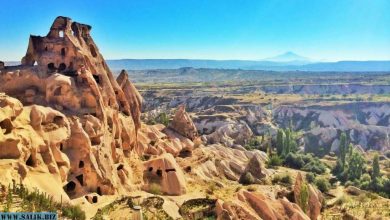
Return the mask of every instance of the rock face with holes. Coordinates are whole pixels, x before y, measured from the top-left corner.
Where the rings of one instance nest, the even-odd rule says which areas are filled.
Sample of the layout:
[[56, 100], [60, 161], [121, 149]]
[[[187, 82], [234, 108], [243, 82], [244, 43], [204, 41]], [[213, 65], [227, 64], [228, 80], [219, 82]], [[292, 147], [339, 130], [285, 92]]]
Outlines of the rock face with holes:
[[163, 154], [156, 158], [150, 160], [144, 163], [145, 170], [144, 173], [144, 183], [145, 181], [144, 189], [151, 192], [156, 193], [162, 193], [170, 195], [183, 195], [186, 191], [186, 184], [185, 180], [184, 175], [181, 169], [177, 164], [175, 158], [170, 154]]
[[[64, 186], [64, 189], [71, 198], [76, 198], [89, 193], [106, 194], [113, 194], [131, 187], [132, 172], [124, 156], [130, 154], [137, 144], [137, 130], [141, 127], [140, 114], [142, 99], [137, 90], [127, 77], [124, 71], [119, 78], [115, 79], [90, 35], [91, 26], [74, 22], [68, 17], [56, 17], [47, 36], [30, 36], [27, 52], [21, 61], [22, 65], [2, 68], [0, 76], [0, 91], [18, 99], [3, 96], [1, 110], [0, 159], [13, 159], [33, 165], [46, 164], [50, 173], [58, 173]], [[30, 106], [23, 108], [22, 103]], [[21, 112], [28, 112], [24, 116]]]
[[64, 145], [70, 136], [70, 125], [68, 120], [65, 115], [48, 107], [33, 105], [25, 108], [18, 100], [0, 93], [0, 125], [1, 129], [0, 134], [0, 159], [11, 159], [16, 161], [20, 178], [19, 182], [25, 178], [29, 169], [39, 168], [47, 171], [60, 181], [66, 181], [70, 168], [70, 162], [67, 156], [60, 150]]
[[[128, 163], [129, 158], [140, 156], [162, 156], [148, 163], [156, 170], [163, 171], [159, 184], [164, 193], [178, 195], [185, 193], [185, 183], [183, 175], [173, 156], [189, 156], [194, 146], [193, 140], [196, 135], [196, 130], [189, 116], [184, 109], [179, 109], [171, 129], [161, 125], [149, 126], [141, 123], [140, 117], [143, 98], [129, 79], [126, 71], [122, 71], [116, 80], [90, 35], [91, 26], [75, 22], [66, 17], [57, 17], [46, 36], [30, 36], [27, 52], [19, 66], [2, 66], [0, 73], [0, 91], [9, 95], [0, 97], [1, 106], [0, 113], [0, 159], [9, 159], [11, 163], [17, 162], [20, 180], [24, 181], [29, 174], [44, 169], [48, 173], [55, 174], [61, 187], [71, 199], [93, 194], [98, 195], [119, 193], [134, 189], [132, 171]], [[145, 177], [147, 186], [150, 179]]]

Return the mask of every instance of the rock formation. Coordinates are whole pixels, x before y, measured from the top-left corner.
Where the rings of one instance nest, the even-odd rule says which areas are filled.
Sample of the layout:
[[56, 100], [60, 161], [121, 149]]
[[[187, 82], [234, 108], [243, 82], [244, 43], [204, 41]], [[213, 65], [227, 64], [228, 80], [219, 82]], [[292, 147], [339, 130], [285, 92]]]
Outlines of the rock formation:
[[241, 174], [239, 182], [240, 181], [241, 183], [243, 178], [244, 180], [245, 176], [245, 175], [249, 175], [253, 177], [254, 181], [254, 183], [261, 183], [261, 180], [267, 176], [270, 175], [270, 171], [266, 170], [264, 166], [264, 159], [259, 156], [260, 155], [254, 154], [256, 155], [253, 155], [246, 167], [243, 173]]
[[216, 211], [219, 219], [252, 219], [275, 220], [293, 219], [296, 220], [308, 220], [310, 219], [301, 209], [297, 204], [289, 202], [286, 198], [280, 199], [276, 199], [270, 198], [258, 192], [251, 192], [243, 190], [238, 191], [237, 200], [226, 202], [218, 201]]
[[[263, 165], [268, 159], [267, 153], [257, 150], [249, 151], [238, 149], [228, 148], [219, 144], [214, 144], [206, 147], [194, 149], [191, 158], [177, 159], [181, 167], [185, 168], [186, 172], [190, 172], [197, 175], [201, 179], [208, 181], [220, 178], [236, 181], [243, 175], [246, 170], [251, 170], [246, 167], [251, 167], [252, 171], [261, 169], [261, 174], [255, 174], [255, 176], [266, 174], [268, 177], [273, 171], [266, 169], [262, 169]], [[252, 158], [257, 158], [259, 167], [254, 169], [253, 165], [249, 165]]]
[[156, 158], [149, 161], [145, 162], [144, 180], [145, 182], [144, 189], [148, 191], [152, 191], [153, 184], [155, 184], [155, 187], [160, 187], [161, 192], [170, 195], [180, 195], [186, 193], [186, 185], [183, 172], [182, 171], [171, 154], [164, 154]]
[[178, 108], [173, 119], [169, 125], [169, 129], [170, 128], [183, 136], [193, 140], [198, 136], [196, 127], [195, 126], [192, 120], [189, 115], [185, 110], [185, 107], [186, 106], [182, 105], [178, 107]]
[[310, 184], [305, 183], [302, 177], [301, 173], [298, 173], [294, 187], [293, 194], [294, 192], [294, 198], [296, 203], [298, 202], [300, 197], [302, 186], [303, 184], [307, 184], [308, 195], [309, 195], [308, 199], [307, 204], [304, 204], [305, 207], [307, 207], [306, 213], [310, 218], [312, 220], [316, 220], [320, 214], [324, 202], [324, 198], [321, 192]]
[[[250, 126], [246, 123], [265, 116], [267, 112], [255, 113], [251, 110], [237, 109], [231, 106], [218, 106], [215, 110], [240, 111], [248, 112], [247, 117], [237, 117], [231, 120], [214, 121], [206, 116], [198, 122], [203, 129], [212, 128], [204, 137], [208, 143], [217, 143], [206, 147], [200, 143], [195, 125], [183, 106], [179, 107], [168, 128], [161, 124], [147, 125], [141, 122], [141, 112], [143, 99], [124, 71], [115, 79], [90, 35], [91, 26], [74, 22], [68, 17], [56, 17], [46, 37], [30, 36], [27, 52], [19, 66], [6, 66], [0, 61], [0, 172], [0, 182], [6, 185], [14, 181], [23, 183], [31, 188], [35, 187], [52, 195], [55, 199], [67, 201], [74, 199], [88, 205], [99, 202], [102, 195], [124, 194], [141, 189], [154, 193], [175, 196], [182, 195], [188, 192], [185, 173], [191, 183], [201, 181], [206, 183], [217, 180], [222, 186], [230, 180], [237, 181], [245, 174], [249, 173], [257, 183], [272, 174], [272, 170], [264, 168], [264, 164], [268, 159], [267, 154], [258, 150], [248, 151], [242, 147], [253, 134]], [[213, 212], [215, 207], [219, 219], [309, 219], [298, 205], [290, 202], [286, 198], [278, 199], [255, 192], [236, 190], [236, 199], [229, 201], [219, 201], [206, 212]], [[318, 216], [322, 206], [322, 193], [309, 185], [309, 215], [313, 220]], [[301, 182], [296, 183], [296, 192], [299, 192]]]
[[[11, 159], [19, 164], [20, 181], [26, 181], [25, 176], [44, 165], [48, 172], [56, 175], [65, 192], [72, 198], [76, 198], [93, 193], [100, 195], [117, 193], [132, 188], [132, 171], [125, 158], [136, 151], [141, 157], [145, 154], [158, 155], [168, 152], [176, 156], [193, 148], [193, 141], [184, 137], [177, 137], [163, 133], [164, 127], [142, 125], [140, 118], [142, 98], [123, 70], [116, 80], [90, 35], [91, 26], [75, 22], [66, 17], [56, 17], [47, 36], [30, 36], [28, 48], [20, 66], [1, 66], [0, 82], [0, 91], [10, 96], [1, 95], [0, 125], [2, 129], [0, 133], [0, 159]], [[184, 180], [168, 174], [162, 183], [166, 193], [180, 194], [184, 192]], [[168, 155], [164, 157], [163, 163], [167, 170], [174, 167], [179, 174], [179, 169]], [[179, 187], [168, 185], [177, 183], [172, 178], [178, 181]]]

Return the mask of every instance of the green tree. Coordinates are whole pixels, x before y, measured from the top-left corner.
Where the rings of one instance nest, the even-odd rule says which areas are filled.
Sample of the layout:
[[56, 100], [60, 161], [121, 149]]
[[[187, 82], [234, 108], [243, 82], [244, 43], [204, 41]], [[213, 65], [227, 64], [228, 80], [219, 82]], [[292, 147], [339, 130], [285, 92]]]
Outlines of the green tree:
[[360, 153], [355, 150], [353, 150], [351, 157], [349, 159], [347, 175], [348, 173], [348, 179], [352, 181], [360, 179], [361, 175], [363, 174], [364, 166], [365, 161], [363, 157]]
[[280, 156], [282, 155], [284, 150], [283, 151], [284, 147], [284, 139], [285, 135], [283, 129], [278, 129], [277, 133], [276, 146], [277, 150], [277, 154]]
[[284, 153], [282, 154], [286, 155], [290, 153], [291, 149], [291, 142], [292, 144], [291, 139], [292, 139], [291, 134], [291, 130], [289, 129], [287, 129], [285, 133], [284, 148]]
[[329, 180], [327, 180], [324, 178], [316, 178], [315, 183], [315, 184], [320, 191], [324, 193], [324, 192], [328, 192], [330, 187], [330, 185], [328, 181]]
[[342, 132], [340, 136], [339, 154], [339, 157], [341, 161], [343, 168], [344, 169], [345, 164], [346, 160], [347, 146], [347, 137], [345, 132]]
[[353, 145], [351, 142], [348, 146], [348, 157], [349, 159], [352, 155], [353, 151]]
[[306, 214], [307, 211], [308, 202], [309, 194], [309, 190], [307, 184], [303, 183], [301, 187], [301, 189], [298, 200], [298, 204]]
[[376, 153], [373, 159], [373, 166], [372, 175], [371, 179], [376, 179], [380, 177], [380, 173], [379, 160], [379, 155], [377, 154]]

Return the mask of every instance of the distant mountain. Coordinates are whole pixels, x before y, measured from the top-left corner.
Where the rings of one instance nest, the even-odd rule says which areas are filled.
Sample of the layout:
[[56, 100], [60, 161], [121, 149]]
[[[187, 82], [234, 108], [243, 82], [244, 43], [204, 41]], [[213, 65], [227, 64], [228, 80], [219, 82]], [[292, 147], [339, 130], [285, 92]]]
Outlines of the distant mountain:
[[294, 64], [306, 64], [311, 62], [310, 59], [299, 55], [293, 52], [289, 51], [282, 54], [278, 55], [277, 56], [264, 59], [263, 60], [263, 61], [280, 62]]
[[120, 60], [107, 60], [108, 65], [115, 71], [123, 69], [132, 70], [159, 69], [176, 69], [185, 67], [202, 68], [233, 69], [256, 70], [290, 71], [341, 71], [346, 72], [379, 71], [390, 71], [390, 61], [349, 61], [308, 63], [303, 61], [297, 64], [300, 61], [278, 62], [261, 60], [263, 61], [243, 60], [208, 60], [186, 59], [122, 59]]
[[[327, 71], [350, 72], [373, 72], [390, 71], [390, 61], [350, 61], [328, 62], [316, 62], [308, 63], [304, 61], [297, 61], [279, 62], [263, 60], [259, 61], [249, 60], [210, 60], [188, 59], [122, 59], [118, 60], [107, 60], [109, 67], [114, 71], [119, 71], [123, 69], [130, 70], [142, 70], [165, 69], [177, 69], [185, 67], [200, 68], [229, 69], [258, 70], [283, 71]], [[20, 61], [9, 61], [4, 64], [7, 66], [20, 65]]]

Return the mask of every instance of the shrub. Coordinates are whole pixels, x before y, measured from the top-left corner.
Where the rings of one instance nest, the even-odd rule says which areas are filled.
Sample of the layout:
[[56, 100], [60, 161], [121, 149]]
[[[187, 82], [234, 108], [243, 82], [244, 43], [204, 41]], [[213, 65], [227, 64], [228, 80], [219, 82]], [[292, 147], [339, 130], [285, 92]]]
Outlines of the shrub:
[[272, 180], [272, 182], [273, 184], [280, 183], [291, 185], [292, 184], [292, 180], [291, 176], [287, 173], [280, 175], [275, 175]]
[[161, 191], [161, 186], [159, 184], [153, 183], [149, 186], [149, 192], [156, 195], [160, 195], [162, 194]]
[[85, 212], [81, 210], [82, 209], [78, 206], [69, 206], [71, 205], [62, 207], [62, 214], [66, 217], [77, 220], [82, 220], [86, 219]]
[[304, 171], [309, 172], [313, 172], [317, 174], [322, 174], [326, 172], [326, 167], [322, 162], [317, 159], [314, 159], [305, 165], [302, 169]]
[[151, 125], [158, 124], [162, 124], [166, 126], [168, 126], [169, 122], [169, 117], [167, 113], [163, 112], [161, 113], [154, 118], [150, 118], [146, 123]]
[[390, 158], [390, 150], [388, 150], [383, 154], [388, 158]]
[[313, 183], [315, 180], [315, 176], [316, 178], [315, 174], [314, 174], [310, 172], [309, 172], [307, 173], [306, 174], [306, 181], [309, 183]]
[[280, 182], [287, 184], [292, 184], [292, 179], [290, 175], [288, 174], [286, 174], [282, 176]]
[[284, 164], [289, 167], [297, 169], [300, 169], [307, 172], [312, 172], [318, 174], [322, 174], [326, 172], [326, 165], [319, 160], [318, 158], [314, 157], [310, 154], [305, 154], [289, 153], [286, 157], [284, 161]]
[[[260, 149], [261, 147], [261, 142], [260, 137], [256, 136], [254, 137], [253, 137], [249, 139], [247, 144], [243, 147], [247, 150], [249, 150]], [[262, 150], [264, 150], [263, 148]]]
[[286, 157], [284, 162], [286, 166], [297, 169], [301, 169], [305, 164], [305, 163], [301, 154], [289, 153]]
[[251, 173], [250, 172], [246, 172], [243, 176], [242, 174], [239, 180], [239, 184], [240, 183], [244, 185], [249, 185], [254, 183], [255, 181], [255, 180]]
[[366, 173], [362, 175], [360, 179], [361, 182], [371, 182], [371, 176], [368, 174]]
[[267, 162], [267, 166], [270, 167], [274, 167], [282, 165], [283, 161], [277, 154], [273, 154], [273, 156], [272, 154]]
[[255, 192], [257, 190], [256, 186], [252, 185], [248, 187], [247, 190], [251, 192]]
[[328, 181], [324, 178], [316, 178], [315, 183], [315, 184], [320, 191], [324, 193], [329, 191], [330, 185]]
[[343, 195], [337, 199], [335, 203], [337, 205], [341, 205], [347, 203], [351, 201], [350, 197], [346, 195]]

